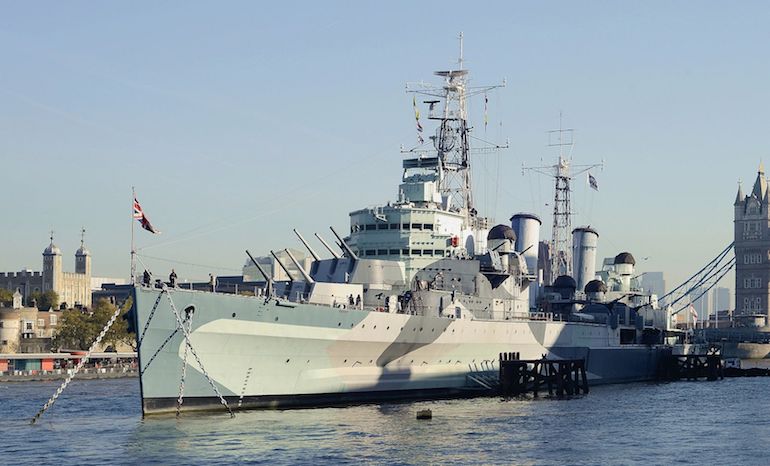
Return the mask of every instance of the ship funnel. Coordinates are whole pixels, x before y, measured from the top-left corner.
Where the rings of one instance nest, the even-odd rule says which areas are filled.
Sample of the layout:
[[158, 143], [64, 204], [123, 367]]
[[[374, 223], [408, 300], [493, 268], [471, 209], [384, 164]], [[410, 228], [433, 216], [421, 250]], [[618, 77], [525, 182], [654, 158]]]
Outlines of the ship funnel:
[[537, 268], [538, 264], [539, 244], [539, 234], [541, 225], [541, 221], [536, 215], [529, 213], [517, 213], [511, 217], [511, 226], [515, 234], [515, 251], [520, 253], [523, 257], [525, 261], [529, 275], [533, 278], [529, 286], [529, 290], [530, 308], [535, 308], [539, 297], [540, 283], [543, 280], [538, 280], [539, 273]]
[[537, 268], [539, 247], [538, 246], [541, 221], [536, 215], [528, 213], [518, 213], [511, 217], [511, 227], [515, 234], [515, 251], [521, 253], [526, 262], [529, 275], [537, 276]]
[[572, 258], [573, 262], [572, 267], [578, 290], [584, 290], [585, 286], [595, 278], [596, 270], [596, 258], [598, 239], [598, 233], [593, 229], [589, 227], [579, 227], [572, 230], [573, 240], [573, 245]]

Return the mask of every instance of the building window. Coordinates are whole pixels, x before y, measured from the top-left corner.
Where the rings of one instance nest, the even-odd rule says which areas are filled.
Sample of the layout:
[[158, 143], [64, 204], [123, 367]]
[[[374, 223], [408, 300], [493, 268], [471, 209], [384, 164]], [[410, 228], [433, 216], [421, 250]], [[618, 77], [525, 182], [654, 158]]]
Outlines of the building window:
[[26, 321], [25, 324], [25, 330], [31, 331], [32, 329], [33, 331], [33, 323], [29, 321]]
[[50, 325], [52, 326], [56, 326], [58, 323], [58, 316], [54, 314], [53, 313], [50, 317]]
[[37, 326], [40, 327], [44, 327], [45, 325], [44, 319], [38, 319], [37, 322]]

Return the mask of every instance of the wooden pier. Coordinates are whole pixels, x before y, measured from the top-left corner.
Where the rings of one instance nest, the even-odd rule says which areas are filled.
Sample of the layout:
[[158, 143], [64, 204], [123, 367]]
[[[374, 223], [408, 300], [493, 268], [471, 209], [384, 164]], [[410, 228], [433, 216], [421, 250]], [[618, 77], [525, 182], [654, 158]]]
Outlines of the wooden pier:
[[530, 393], [537, 398], [541, 390], [547, 389], [550, 396], [562, 397], [588, 393], [589, 392], [584, 359], [571, 359], [551, 360], [544, 358], [537, 360], [519, 360], [519, 353], [500, 353], [499, 368], [500, 393], [504, 396], [515, 396]]
[[705, 379], [709, 381], [724, 379], [724, 369], [722, 361], [721, 352], [719, 346], [712, 346], [706, 354], [697, 354], [679, 355], [667, 354], [661, 358], [659, 369], [659, 379], [670, 381], [687, 380], [696, 381], [694, 380]]

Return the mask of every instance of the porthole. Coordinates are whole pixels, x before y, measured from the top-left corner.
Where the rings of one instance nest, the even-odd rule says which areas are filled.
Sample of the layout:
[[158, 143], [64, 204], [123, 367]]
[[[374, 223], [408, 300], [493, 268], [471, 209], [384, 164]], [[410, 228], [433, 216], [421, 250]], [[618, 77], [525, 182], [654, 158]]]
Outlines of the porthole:
[[362, 324], [362, 328], [365, 328], [365, 324]]
[[374, 325], [373, 329], [377, 329], [375, 328], [378, 326]]
[[341, 326], [341, 322], [339, 322], [338, 325], [338, 327]]
[[232, 317], [235, 318], [236, 317], [236, 313], [232, 313]]
[[278, 317], [275, 317], [275, 318], [276, 323], [279, 319]]
[[288, 359], [287, 358], [286, 363], [289, 363], [290, 361], [290, 359]]

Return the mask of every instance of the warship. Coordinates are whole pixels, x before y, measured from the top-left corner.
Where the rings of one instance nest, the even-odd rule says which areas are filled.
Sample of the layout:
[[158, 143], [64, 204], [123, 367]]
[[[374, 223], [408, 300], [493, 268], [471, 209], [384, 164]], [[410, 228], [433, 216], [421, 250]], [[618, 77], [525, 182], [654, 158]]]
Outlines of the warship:
[[[440, 85], [413, 85], [418, 145], [403, 152], [403, 173], [395, 201], [350, 212], [350, 228], [344, 237], [332, 228], [337, 248], [317, 236], [331, 257], [323, 259], [298, 232], [313, 261], [304, 268], [290, 251], [277, 260], [289, 278], [278, 282], [254, 260], [266, 284], [253, 296], [136, 283], [133, 287], [133, 323], [137, 336], [143, 414], [200, 410], [311, 407], [378, 401], [471, 395], [487, 388], [483, 377], [497, 374], [500, 352], [517, 352], [522, 359], [585, 359], [589, 384], [641, 381], [654, 378], [660, 356], [670, 350], [670, 311], [658, 308], [655, 296], [641, 290], [634, 276], [634, 256], [623, 251], [596, 270], [597, 231], [589, 226], [573, 229], [569, 253], [543, 248], [539, 240], [541, 220], [530, 212], [513, 215], [510, 224], [493, 225], [475, 209], [471, 176], [472, 132], [467, 113], [467, 98], [485, 93], [492, 87], [471, 87], [461, 57], [455, 70], [435, 72]], [[420, 105], [429, 109], [425, 124], [435, 125], [435, 133], [425, 140], [416, 96], [427, 97]], [[556, 269], [541, 265], [550, 261]]]

